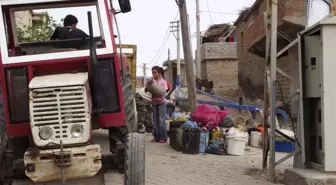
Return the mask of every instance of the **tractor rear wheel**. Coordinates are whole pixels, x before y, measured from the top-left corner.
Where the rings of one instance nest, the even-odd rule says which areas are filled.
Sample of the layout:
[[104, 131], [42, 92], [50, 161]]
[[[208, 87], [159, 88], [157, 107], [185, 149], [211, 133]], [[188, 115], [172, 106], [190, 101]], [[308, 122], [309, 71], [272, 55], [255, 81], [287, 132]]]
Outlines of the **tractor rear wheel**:
[[145, 138], [144, 134], [135, 133], [131, 133], [128, 135], [128, 139], [126, 144], [125, 163], [124, 185], [144, 185], [145, 183]]
[[7, 134], [6, 126], [5, 115], [5, 110], [4, 103], [3, 92], [1, 84], [0, 85], [0, 164], [2, 161], [3, 157], [7, 144], [8, 139]]
[[134, 93], [132, 87], [131, 74], [127, 71], [125, 71], [122, 90], [124, 102], [124, 108], [126, 116], [126, 120], [129, 133], [130, 132], [135, 132], [138, 130], [137, 119], [135, 102], [135, 98]]
[[126, 123], [128, 123], [124, 126], [118, 127], [113, 127], [109, 128], [110, 146], [110, 148], [111, 152], [115, 152], [115, 151], [117, 147], [118, 143], [126, 143], [128, 133], [135, 132], [137, 131], [137, 126], [136, 109], [134, 105], [135, 104], [134, 95], [132, 88], [132, 84], [131, 77], [130, 73], [126, 70], [125, 73], [123, 81], [122, 91], [124, 103], [124, 107], [126, 118]]
[[124, 172], [124, 161], [125, 161], [124, 157], [127, 139], [127, 134], [132, 133], [138, 131], [136, 110], [134, 94], [132, 88], [131, 74], [127, 71], [125, 71], [124, 78], [121, 77], [123, 86], [122, 87], [122, 92], [124, 103], [124, 107], [126, 118], [126, 125], [124, 126], [116, 127], [112, 127], [107, 130], [109, 130], [110, 150], [112, 153], [116, 154], [117, 165], [120, 172]]
[[4, 155], [7, 148], [7, 144], [8, 140], [6, 127], [5, 116], [5, 109], [4, 105], [3, 92], [1, 84], [0, 85], [0, 185], [5, 185], [10, 183], [11, 182], [6, 182], [10, 179], [6, 179], [7, 174], [6, 161]]

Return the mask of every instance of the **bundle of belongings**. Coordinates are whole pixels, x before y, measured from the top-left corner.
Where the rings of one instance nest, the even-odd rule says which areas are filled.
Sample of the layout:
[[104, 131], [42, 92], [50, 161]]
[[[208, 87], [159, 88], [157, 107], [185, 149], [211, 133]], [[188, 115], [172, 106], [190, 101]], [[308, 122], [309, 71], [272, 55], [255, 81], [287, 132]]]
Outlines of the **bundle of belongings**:
[[233, 122], [231, 117], [227, 116], [229, 112], [229, 110], [219, 110], [214, 106], [209, 105], [205, 104], [201, 104], [203, 105], [199, 105], [193, 113], [191, 119], [192, 117], [192, 120], [200, 124], [200, 128], [201, 127], [203, 131], [210, 131], [213, 129], [217, 128], [219, 125], [224, 127], [225, 126], [230, 126], [225, 128], [229, 128], [233, 126], [234, 126]]
[[[218, 110], [217, 107], [205, 104], [203, 104], [198, 106], [194, 112], [192, 113], [191, 120], [198, 123], [204, 133], [205, 132], [210, 131], [214, 135], [215, 135], [216, 131], [218, 131], [224, 128], [224, 132], [230, 128], [235, 126], [232, 118], [229, 113], [229, 110], [226, 109], [222, 110]], [[216, 139], [212, 139], [211, 142], [206, 148], [205, 152], [208, 153], [212, 154], [223, 155], [225, 154], [224, 147], [224, 141], [220, 139]], [[216, 138], [216, 136], [212, 136], [214, 137], [213, 138]]]

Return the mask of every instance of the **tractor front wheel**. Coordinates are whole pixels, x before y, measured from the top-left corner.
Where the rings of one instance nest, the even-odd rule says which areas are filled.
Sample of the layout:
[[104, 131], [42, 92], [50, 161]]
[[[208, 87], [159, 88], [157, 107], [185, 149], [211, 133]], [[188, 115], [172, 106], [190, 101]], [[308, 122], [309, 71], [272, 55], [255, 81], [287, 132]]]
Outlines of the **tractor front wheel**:
[[144, 185], [145, 183], [145, 136], [144, 134], [134, 133], [130, 133], [127, 140], [125, 152], [125, 168], [124, 181], [124, 185]]

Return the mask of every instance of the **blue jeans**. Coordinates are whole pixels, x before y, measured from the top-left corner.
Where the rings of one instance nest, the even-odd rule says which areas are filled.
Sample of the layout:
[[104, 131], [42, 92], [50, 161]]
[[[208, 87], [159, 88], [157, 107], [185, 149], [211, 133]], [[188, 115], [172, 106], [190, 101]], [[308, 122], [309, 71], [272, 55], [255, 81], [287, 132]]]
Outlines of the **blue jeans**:
[[166, 102], [163, 102], [163, 103], [156, 105], [152, 105], [153, 115], [153, 125], [155, 130], [154, 134], [154, 138], [156, 141], [163, 140], [167, 139], [167, 135], [166, 120]]

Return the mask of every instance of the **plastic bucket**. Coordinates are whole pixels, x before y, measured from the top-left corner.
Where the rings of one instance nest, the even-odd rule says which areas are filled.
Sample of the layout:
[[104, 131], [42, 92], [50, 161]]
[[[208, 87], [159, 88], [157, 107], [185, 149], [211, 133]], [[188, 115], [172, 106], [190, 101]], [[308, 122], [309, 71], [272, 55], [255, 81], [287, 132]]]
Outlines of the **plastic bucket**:
[[180, 127], [180, 129], [177, 129], [175, 135], [176, 133], [176, 148], [173, 148], [177, 151], [183, 151], [183, 131]]
[[221, 131], [212, 131], [211, 134], [211, 140], [214, 141], [219, 141], [223, 135], [223, 132]]
[[171, 129], [169, 133], [169, 143], [172, 148], [176, 148], [177, 146], [177, 137], [176, 132], [177, 134], [177, 129]]
[[226, 142], [227, 154], [232, 155], [239, 156], [243, 156], [245, 151], [246, 142], [248, 139], [247, 137], [241, 136], [226, 136], [225, 141], [226, 139]]
[[184, 124], [184, 120], [183, 122], [181, 121], [172, 121], [170, 122], [169, 123], [169, 143], [172, 148], [176, 148], [177, 146], [177, 130]]
[[275, 141], [275, 151], [278, 152], [290, 153], [295, 151], [295, 143], [286, 141]]
[[256, 131], [252, 131], [250, 135], [250, 145], [253, 147], [261, 147], [262, 138], [262, 134], [260, 132]]
[[200, 148], [200, 138], [201, 132], [199, 128], [186, 128], [184, 129], [183, 130], [183, 153], [188, 154], [199, 154]]

